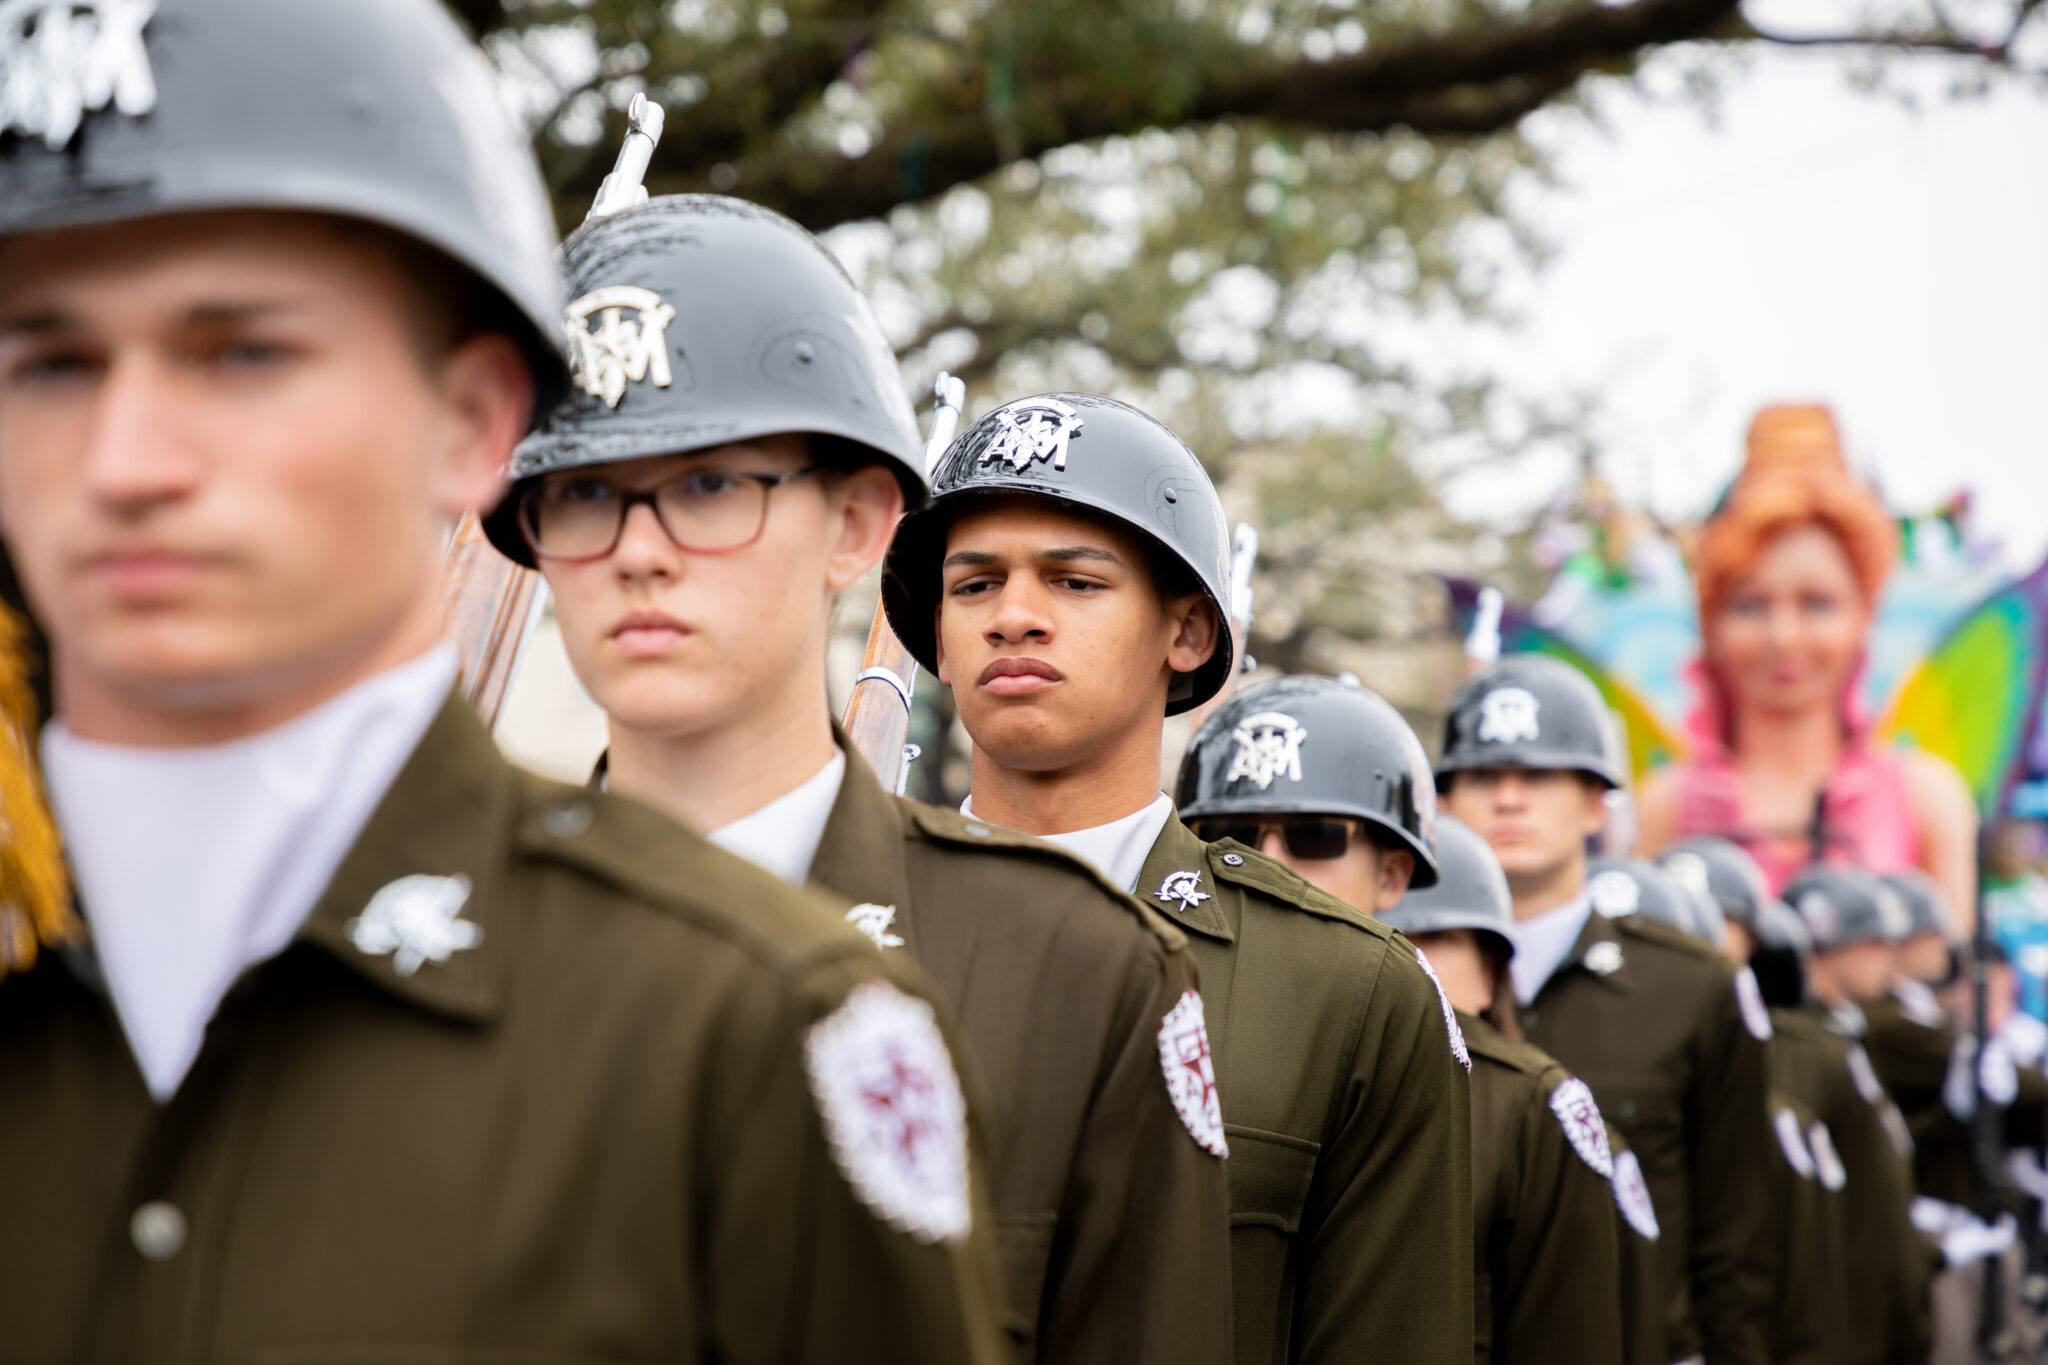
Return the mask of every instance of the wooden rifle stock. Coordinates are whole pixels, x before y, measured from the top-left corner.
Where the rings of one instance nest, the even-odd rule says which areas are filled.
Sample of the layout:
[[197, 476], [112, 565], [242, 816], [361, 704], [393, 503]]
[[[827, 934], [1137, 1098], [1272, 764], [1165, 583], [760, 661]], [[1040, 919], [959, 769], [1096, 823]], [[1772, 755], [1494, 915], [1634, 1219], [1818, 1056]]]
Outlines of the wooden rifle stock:
[[[900, 794], [907, 783], [909, 762], [917, 756], [907, 741], [918, 665], [891, 629], [882, 606], [878, 604], [870, 629], [863, 660], [841, 722], [853, 746], [889, 789]], [[952, 441], [965, 402], [964, 384], [949, 374], [940, 373], [935, 384], [936, 404], [924, 451], [926, 467], [929, 472]]]
[[[458, 688], [488, 726], [495, 725], [540, 602], [540, 576], [503, 557], [488, 543], [476, 513], [468, 513], [459, 522], [444, 561], [444, 599], [448, 631], [459, 652]], [[643, 94], [635, 94], [628, 111], [628, 129], [612, 173], [606, 177], [585, 222], [592, 221], [646, 201], [647, 193], [641, 182], [663, 127], [663, 110]]]
[[459, 653], [458, 687], [488, 726], [495, 725], [539, 604], [539, 576], [505, 558], [489, 543], [474, 512], [459, 522], [444, 563], [444, 600], [448, 632]]

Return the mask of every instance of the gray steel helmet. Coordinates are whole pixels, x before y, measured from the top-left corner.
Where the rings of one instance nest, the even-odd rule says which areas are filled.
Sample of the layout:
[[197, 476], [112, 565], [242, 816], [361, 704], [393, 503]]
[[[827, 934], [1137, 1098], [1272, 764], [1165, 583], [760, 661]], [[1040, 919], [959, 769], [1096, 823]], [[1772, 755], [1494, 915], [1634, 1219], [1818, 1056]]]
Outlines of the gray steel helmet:
[[1926, 935], [1938, 935], [1945, 941], [1953, 941], [1955, 934], [1955, 924], [1948, 897], [1938, 883], [1921, 871], [1914, 870], [1884, 876], [1882, 880], [1900, 900], [1908, 913], [1909, 923], [1904, 938], [1914, 938]]
[[843, 441], [872, 452], [895, 471], [913, 508], [925, 499], [921, 438], [895, 358], [866, 300], [818, 238], [787, 217], [742, 200], [712, 194], [660, 197], [577, 228], [561, 246], [569, 303], [564, 319], [575, 380], [567, 395], [517, 450], [509, 471], [515, 484], [484, 524], [494, 546], [529, 567], [534, 560], [516, 522], [523, 482], [548, 472], [689, 451], [781, 433], [806, 433]]
[[1262, 683], [1238, 692], [1208, 717], [1188, 746], [1179, 771], [1175, 798], [1183, 820], [1222, 816], [1287, 814], [1330, 815], [1361, 820], [1416, 857], [1412, 887], [1430, 887], [1439, 876], [1434, 846], [1436, 798], [1430, 767], [1419, 740], [1397, 710], [1376, 694], [1359, 685], [1317, 676], [1293, 676]]
[[1784, 897], [1804, 922], [1817, 952], [1828, 952], [1863, 942], [1896, 942], [1906, 937], [1911, 926], [1910, 914], [1901, 899], [1877, 877], [1859, 869], [1824, 863], [1800, 871], [1785, 888]]
[[1005, 403], [958, 437], [932, 472], [932, 501], [902, 520], [885, 564], [882, 595], [891, 627], [921, 665], [930, 670], [936, 666], [936, 617], [947, 528], [967, 503], [993, 494], [1042, 496], [1083, 512], [1094, 512], [1140, 533], [1205, 592], [1222, 622], [1216, 653], [1198, 671], [1175, 677], [1165, 714], [1189, 711], [1216, 694], [1231, 673], [1234, 657], [1228, 593], [1231, 541], [1221, 501], [1200, 461], [1168, 428], [1139, 410], [1107, 397], [1057, 392]]
[[1647, 860], [1634, 858], [1600, 858], [1588, 862], [1587, 894], [1595, 911], [1610, 918], [1639, 917], [1649, 922], [1660, 923], [1719, 947], [1722, 927], [1722, 913], [1709, 895], [1698, 894]]
[[1437, 881], [1427, 889], [1411, 889], [1393, 909], [1376, 914], [1375, 918], [1408, 935], [1462, 929], [1492, 936], [1504, 958], [1511, 958], [1515, 951], [1512, 898], [1505, 876], [1486, 841], [1450, 815], [1440, 817], [1436, 829]]
[[560, 284], [552, 256], [556, 238], [546, 193], [525, 137], [503, 104], [487, 61], [435, 0], [353, 0], [346, 4], [282, 3], [277, 0], [20, 0], [0, 7], [0, 237], [210, 210], [267, 209], [308, 211], [372, 223], [421, 243], [476, 275], [505, 305], [506, 323], [535, 365], [540, 409], [554, 401], [567, 377], [559, 347]]
[[1506, 657], [1465, 681], [1452, 698], [1436, 773], [1439, 790], [1445, 789], [1452, 774], [1462, 771], [1511, 768], [1585, 773], [1611, 788], [1623, 787], [1623, 776], [1612, 742], [1612, 721], [1597, 688], [1582, 672], [1559, 660], [1542, 655], [1522, 654]]
[[1722, 837], [1701, 835], [1680, 840], [1657, 857], [1658, 864], [1669, 875], [1695, 891], [1707, 894], [1717, 905], [1724, 916], [1754, 931], [1777, 903], [1761, 869], [1752, 856], [1738, 844]]

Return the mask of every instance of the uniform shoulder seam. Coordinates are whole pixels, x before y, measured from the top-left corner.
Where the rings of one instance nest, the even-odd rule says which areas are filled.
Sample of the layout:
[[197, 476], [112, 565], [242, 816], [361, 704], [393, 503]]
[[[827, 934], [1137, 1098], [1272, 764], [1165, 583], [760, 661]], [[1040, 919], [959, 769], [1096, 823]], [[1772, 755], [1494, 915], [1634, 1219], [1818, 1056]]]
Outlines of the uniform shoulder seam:
[[[1208, 846], [1205, 856], [1214, 879], [1241, 887], [1283, 907], [1320, 918], [1339, 921], [1391, 945], [1394, 931], [1365, 913], [1310, 884], [1299, 875], [1268, 858], [1227, 839]], [[1230, 855], [1240, 858], [1236, 864], [1228, 861]]]
[[[1110, 900], [1133, 919], [1168, 952], [1185, 950], [1188, 941], [1180, 929], [1107, 879], [1090, 863], [1043, 839], [1002, 828], [941, 807], [899, 796], [895, 798], [908, 815], [916, 838], [975, 853], [1014, 856], [1085, 883], [1090, 890]], [[980, 834], [969, 833], [970, 827], [984, 831]]]

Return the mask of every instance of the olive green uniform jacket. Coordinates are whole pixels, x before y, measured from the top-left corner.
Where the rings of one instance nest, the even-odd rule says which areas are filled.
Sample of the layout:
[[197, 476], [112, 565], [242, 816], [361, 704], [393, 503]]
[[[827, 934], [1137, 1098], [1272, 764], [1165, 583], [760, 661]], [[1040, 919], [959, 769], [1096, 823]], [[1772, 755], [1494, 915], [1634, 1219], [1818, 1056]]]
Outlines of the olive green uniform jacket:
[[1732, 968], [1710, 948], [1679, 933], [1634, 919], [1612, 920], [1595, 912], [1571, 951], [1520, 1018], [1529, 1039], [1589, 1083], [1606, 1118], [1624, 1133], [1640, 1159], [1661, 1227], [1659, 1263], [1670, 1308], [1667, 1348], [1676, 1360], [1700, 1351], [1711, 1365], [1764, 1362], [1771, 1271], [1770, 1216], [1760, 1172], [1771, 1155], [1765, 1113], [1766, 1059], [1763, 1045], [1742, 1023]]
[[[0, 1106], [0, 1356], [8, 1360], [211, 1365], [508, 1361], [989, 1362], [1007, 1358], [980, 1157], [962, 1154], [954, 1083], [907, 963], [888, 963], [827, 904], [680, 832], [655, 813], [614, 798], [559, 788], [512, 769], [468, 710], [452, 699], [435, 720], [292, 943], [243, 977], [219, 1009], [193, 1070], [168, 1105], [152, 1101], [86, 953], [51, 954], [0, 988], [6, 1099]], [[470, 879], [461, 914], [482, 936], [469, 950], [419, 963], [359, 948], [349, 926], [382, 887], [413, 874]], [[931, 1161], [932, 1177], [905, 1181], [877, 1142], [893, 1133]], [[960, 1159], [974, 1172], [971, 1233], [945, 1231], [958, 1202]], [[877, 1075], [878, 1052], [906, 1065]]]
[[1811, 1135], [1819, 1121], [1811, 1109], [1774, 1088], [1767, 1102], [1780, 1157], [1765, 1172], [1776, 1219], [1779, 1274], [1772, 1305], [1770, 1358], [1778, 1365], [1826, 1365], [1843, 1358], [1844, 1316], [1853, 1307], [1843, 1281], [1848, 1250], [1843, 1238], [1846, 1181], [1832, 1174], [1824, 1181], [1812, 1151]]
[[1474, 1359], [1480, 1365], [1496, 1359], [1510, 1365], [1619, 1365], [1625, 1358], [1621, 1305], [1623, 1229], [1616, 1208], [1604, 1125], [1590, 1099], [1582, 1106], [1570, 1105], [1569, 1073], [1536, 1047], [1509, 1039], [1475, 1015], [1458, 1013], [1472, 1061], [1472, 1184], [1477, 1332]]
[[1843, 1260], [1843, 1301], [1829, 1358], [1840, 1362], [1919, 1362], [1928, 1358], [1932, 1327], [1928, 1298], [1930, 1273], [1925, 1241], [1910, 1222], [1910, 1153], [1900, 1121], [1887, 1115], [1891, 1105], [1860, 1046], [1834, 1030], [1816, 1005], [1799, 1010], [1773, 1012], [1772, 1073], [1775, 1087], [1811, 1110], [1825, 1134], [1809, 1129], [1809, 1145], [1824, 1174], [1830, 1162], [1821, 1145], [1829, 1142], [1847, 1181], [1837, 1205], [1842, 1222], [1842, 1244], [1854, 1252]]
[[[1620, 1304], [1624, 1361], [1629, 1365], [1669, 1365], [1667, 1303], [1660, 1289], [1661, 1278], [1657, 1257], [1660, 1232], [1640, 1166], [1623, 1133], [1603, 1117], [1617, 1172], [1614, 1182], [1620, 1255]], [[1631, 1214], [1628, 1187], [1633, 1184], [1637, 1207]]]
[[867, 907], [887, 951], [911, 954], [955, 1016], [987, 1088], [991, 1175], [998, 1238], [1008, 1284], [1009, 1324], [1025, 1355], [1049, 1362], [1223, 1362], [1230, 1354], [1230, 1198], [1224, 1160], [1199, 1144], [1176, 1108], [1161, 1059], [1164, 1021], [1198, 985], [1182, 932], [1113, 887], [1088, 866], [1051, 845], [886, 793], [864, 761], [849, 749], [846, 772], [809, 873], [815, 882]]
[[1469, 1362], [1473, 1344], [1469, 1083], [1450, 1034], [1450, 1011], [1405, 938], [1305, 882], [1286, 868], [1229, 840], [1208, 846], [1172, 818], [1147, 857], [1136, 891], [1187, 932], [1200, 972], [1229, 1147], [1236, 1359], [1242, 1365], [1270, 1362]]

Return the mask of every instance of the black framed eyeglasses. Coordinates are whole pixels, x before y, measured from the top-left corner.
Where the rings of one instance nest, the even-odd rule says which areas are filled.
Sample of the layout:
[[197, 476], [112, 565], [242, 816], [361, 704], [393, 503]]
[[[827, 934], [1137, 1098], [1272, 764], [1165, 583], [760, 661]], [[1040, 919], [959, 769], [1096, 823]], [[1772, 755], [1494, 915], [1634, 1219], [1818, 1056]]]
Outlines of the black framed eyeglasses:
[[1324, 861], [1340, 858], [1347, 852], [1354, 837], [1365, 837], [1358, 823], [1347, 819], [1300, 815], [1224, 816], [1198, 818], [1190, 821], [1190, 830], [1206, 843], [1230, 839], [1256, 850], [1261, 847], [1266, 834], [1277, 831], [1289, 856], [1300, 861]]
[[812, 465], [784, 473], [691, 468], [646, 489], [627, 491], [590, 474], [549, 475], [524, 494], [518, 509], [519, 528], [538, 557], [560, 561], [586, 562], [604, 558], [617, 549], [628, 513], [637, 505], [649, 505], [663, 531], [677, 548], [691, 553], [710, 554], [737, 551], [755, 543], [764, 528], [770, 491], [820, 472], [821, 466]]

